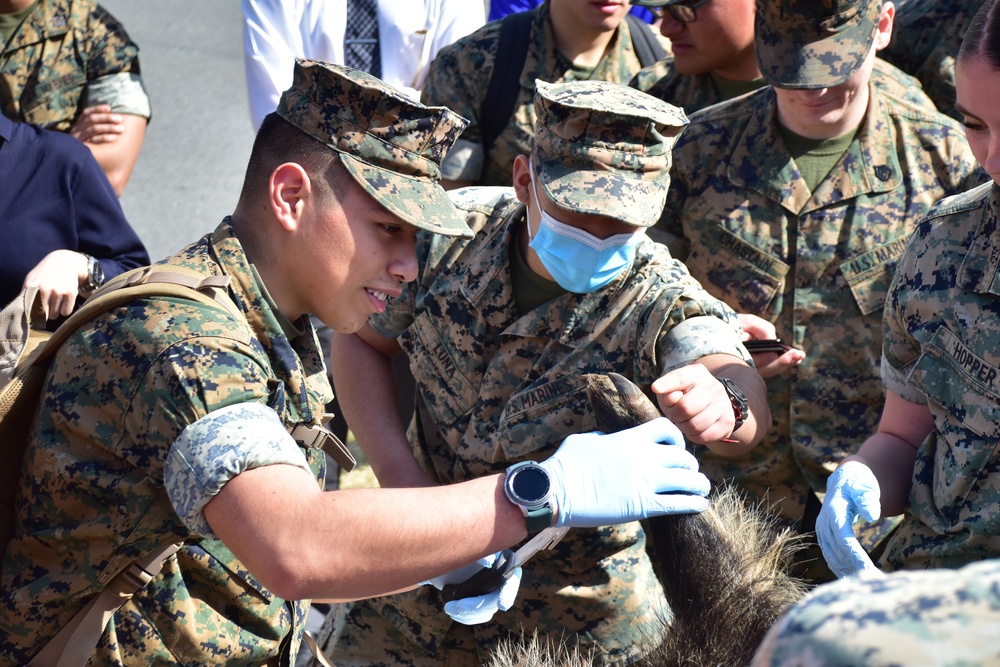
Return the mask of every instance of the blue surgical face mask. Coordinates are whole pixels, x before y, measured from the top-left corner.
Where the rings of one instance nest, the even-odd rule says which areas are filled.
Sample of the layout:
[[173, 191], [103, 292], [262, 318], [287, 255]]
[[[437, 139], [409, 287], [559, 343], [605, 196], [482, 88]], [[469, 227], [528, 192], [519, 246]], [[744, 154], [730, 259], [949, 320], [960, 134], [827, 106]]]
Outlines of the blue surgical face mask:
[[605, 239], [600, 239], [583, 230], [559, 221], [540, 207], [535, 190], [534, 171], [529, 162], [533, 202], [541, 217], [538, 233], [532, 237], [530, 221], [528, 225], [529, 247], [534, 250], [545, 268], [559, 285], [570, 292], [579, 293], [591, 293], [605, 286], [627, 269], [634, 259], [637, 245], [644, 235], [645, 229], [640, 229], [630, 234], [618, 234]]

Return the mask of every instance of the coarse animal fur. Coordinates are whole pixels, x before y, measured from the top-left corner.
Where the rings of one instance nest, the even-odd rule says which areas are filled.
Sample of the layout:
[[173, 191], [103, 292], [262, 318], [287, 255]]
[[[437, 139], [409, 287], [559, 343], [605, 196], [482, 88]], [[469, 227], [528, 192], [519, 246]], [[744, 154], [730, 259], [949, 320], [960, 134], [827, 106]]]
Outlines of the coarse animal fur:
[[[779, 531], [763, 507], [744, 503], [737, 491], [725, 487], [714, 489], [709, 509], [697, 514], [660, 517], [644, 522], [649, 541], [649, 549], [673, 614], [661, 642], [651, 647], [638, 662], [630, 663], [639, 667], [731, 667], [749, 664], [761, 640], [783, 611], [806, 592], [806, 584], [788, 574], [787, 565], [800, 544], [790, 531]], [[607, 433], [619, 431], [661, 416], [657, 407], [631, 382], [618, 374], [592, 375], [584, 376], [599, 428]], [[576, 667], [595, 664], [600, 660], [561, 640], [555, 647], [535, 635], [519, 644], [513, 643], [494, 655], [489, 667]]]

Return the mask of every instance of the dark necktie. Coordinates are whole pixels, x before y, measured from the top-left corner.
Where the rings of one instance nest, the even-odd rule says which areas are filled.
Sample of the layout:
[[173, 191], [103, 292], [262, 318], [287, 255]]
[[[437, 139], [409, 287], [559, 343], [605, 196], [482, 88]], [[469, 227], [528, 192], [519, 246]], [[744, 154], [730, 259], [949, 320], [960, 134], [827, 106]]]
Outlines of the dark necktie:
[[381, 77], [380, 53], [378, 38], [377, 0], [348, 0], [344, 46], [345, 60], [346, 65], [369, 73], [377, 77]]

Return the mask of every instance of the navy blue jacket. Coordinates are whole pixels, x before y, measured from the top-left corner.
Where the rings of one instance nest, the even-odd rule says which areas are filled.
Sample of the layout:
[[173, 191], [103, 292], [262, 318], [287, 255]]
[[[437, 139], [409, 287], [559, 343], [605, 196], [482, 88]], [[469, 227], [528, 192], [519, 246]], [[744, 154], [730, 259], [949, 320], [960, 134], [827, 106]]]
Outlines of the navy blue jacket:
[[53, 249], [69, 249], [93, 256], [100, 260], [108, 279], [129, 269], [150, 264], [149, 256], [143, 244], [126, 219], [116, 195], [101, 168], [85, 145], [70, 135], [12, 121], [0, 114], [0, 308], [10, 302], [19, 292], [26, 274]]

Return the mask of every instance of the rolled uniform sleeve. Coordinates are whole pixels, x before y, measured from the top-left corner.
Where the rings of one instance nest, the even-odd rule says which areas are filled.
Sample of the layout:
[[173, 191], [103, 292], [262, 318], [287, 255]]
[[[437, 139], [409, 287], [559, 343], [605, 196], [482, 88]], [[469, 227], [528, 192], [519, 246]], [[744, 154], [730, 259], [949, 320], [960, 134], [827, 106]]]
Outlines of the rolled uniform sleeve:
[[185, 428], [170, 447], [164, 469], [164, 484], [175, 511], [189, 530], [202, 537], [215, 538], [215, 534], [205, 519], [202, 510], [227, 482], [244, 471], [271, 465], [283, 464], [296, 466], [312, 474], [304, 455], [294, 440], [287, 432], [275, 411], [259, 403], [243, 403], [213, 411]]
[[736, 329], [728, 322], [715, 316], [708, 315], [689, 318], [682, 321], [665, 333], [662, 339], [662, 347], [668, 351], [662, 357], [664, 370], [668, 371], [690, 364], [709, 354], [727, 354], [741, 359], [752, 366], [752, 359], [743, 345]]

